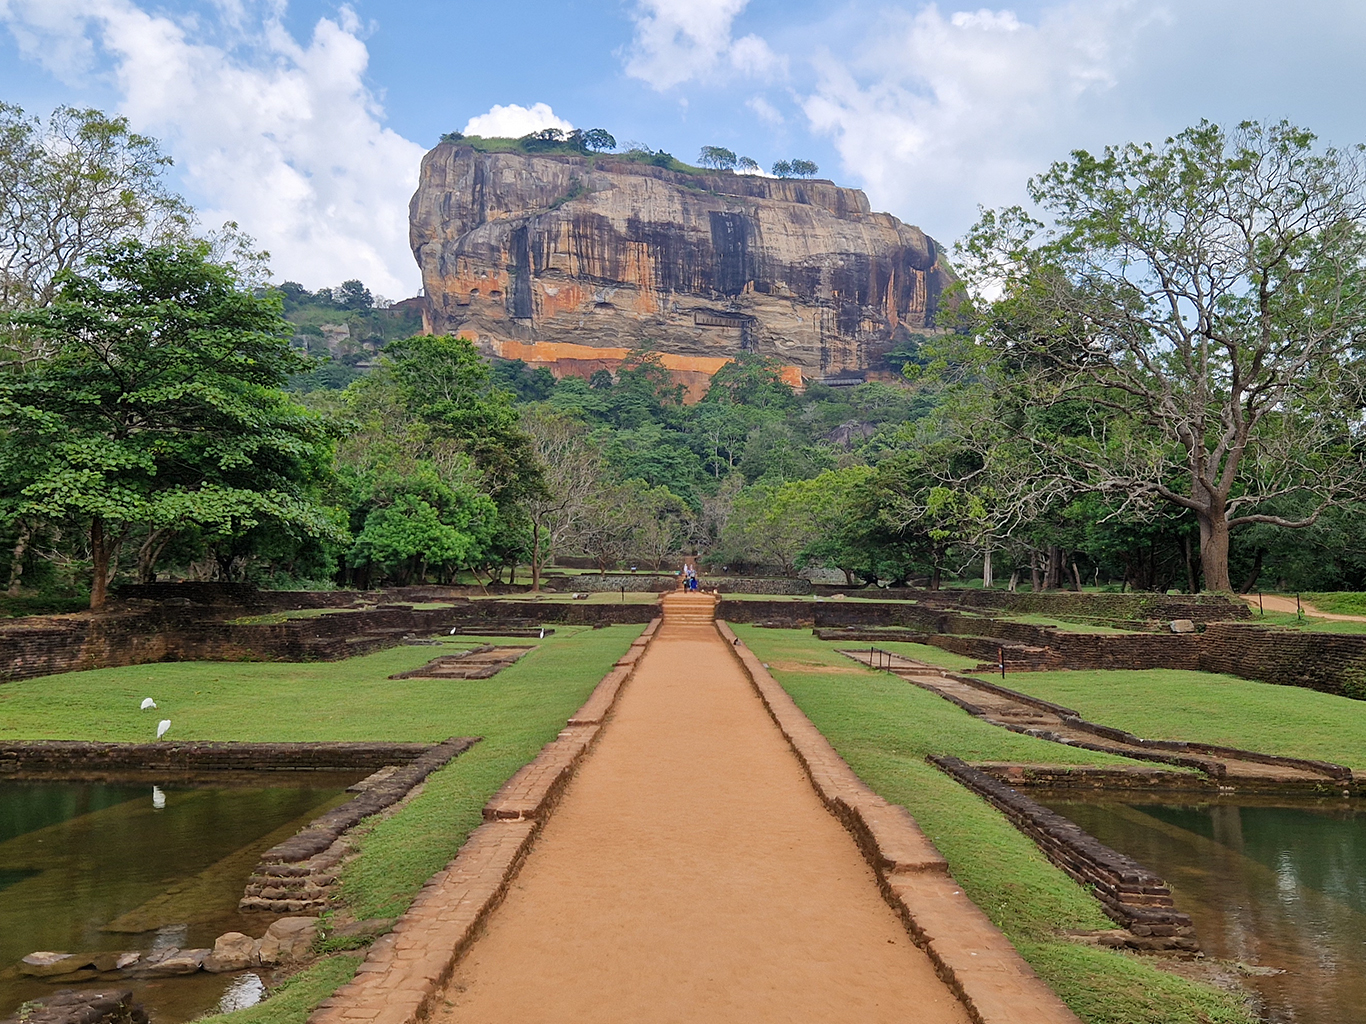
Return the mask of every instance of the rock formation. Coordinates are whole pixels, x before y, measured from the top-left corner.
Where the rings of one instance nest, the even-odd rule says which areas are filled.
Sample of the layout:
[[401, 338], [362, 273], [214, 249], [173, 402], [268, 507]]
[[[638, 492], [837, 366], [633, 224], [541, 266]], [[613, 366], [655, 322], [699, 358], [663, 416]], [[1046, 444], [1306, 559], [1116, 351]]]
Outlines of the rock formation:
[[426, 155], [410, 210], [410, 241], [424, 280], [427, 331], [468, 336], [489, 354], [550, 366], [560, 376], [616, 367], [632, 348], [649, 342], [696, 394], [709, 375], [740, 350], [756, 351], [785, 363], [793, 383], [855, 369], [880, 369], [882, 356], [906, 333], [930, 327], [941, 292], [951, 280], [934, 239], [888, 214], [870, 212], [865, 194], [824, 181], [777, 179], [723, 173], [689, 174], [609, 157], [478, 152], [466, 144], [444, 142]]

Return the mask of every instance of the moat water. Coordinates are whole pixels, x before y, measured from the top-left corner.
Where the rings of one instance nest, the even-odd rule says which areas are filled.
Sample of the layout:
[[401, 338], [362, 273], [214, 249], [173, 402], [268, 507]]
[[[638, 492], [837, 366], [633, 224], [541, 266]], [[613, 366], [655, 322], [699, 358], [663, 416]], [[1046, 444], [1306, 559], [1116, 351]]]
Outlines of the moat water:
[[265, 972], [216, 975], [204, 973], [160, 979], [49, 982], [20, 975], [13, 965], [34, 950], [86, 952], [210, 947], [220, 933], [237, 930], [259, 937], [274, 916], [236, 912], [243, 887], [261, 852], [298, 830], [316, 815], [342, 801], [356, 773], [237, 773], [174, 781], [162, 779], [132, 782], [0, 781], [0, 1018], [11, 1015], [22, 1002], [52, 994], [60, 988], [131, 987], [156, 1024], [176, 1024], [221, 1008], [236, 1008], [259, 997]]
[[1122, 797], [1056, 792], [1035, 797], [1041, 803], [1068, 818], [1114, 849], [1124, 852], [1169, 881], [1177, 907], [1191, 915], [1206, 955], [1243, 965], [1278, 969], [1284, 973], [1244, 978], [1264, 1019], [1275, 1024], [1342, 1024], [1366, 1020], [1366, 802], [1359, 799], [1228, 798], [1204, 800], [1170, 794]]

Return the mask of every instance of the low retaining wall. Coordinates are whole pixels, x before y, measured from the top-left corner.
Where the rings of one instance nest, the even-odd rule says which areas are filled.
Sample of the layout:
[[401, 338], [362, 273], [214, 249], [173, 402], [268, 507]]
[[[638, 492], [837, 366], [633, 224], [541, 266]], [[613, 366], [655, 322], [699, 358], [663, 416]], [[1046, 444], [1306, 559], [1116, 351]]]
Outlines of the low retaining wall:
[[862, 782], [789, 696], [724, 621], [716, 624], [775, 722], [800, 761], [822, 802], [850, 830], [877, 878], [886, 900], [901, 917], [914, 940], [927, 954], [941, 977], [962, 1001], [976, 1024], [1079, 1024], [1078, 1018], [1036, 975], [1006, 938], [966, 896], [949, 873], [946, 860], [903, 807], [887, 802]]
[[390, 933], [376, 940], [354, 978], [320, 1003], [308, 1019], [309, 1024], [412, 1024], [428, 1016], [457, 963], [493, 909], [500, 903], [534, 839], [583, 755], [591, 746], [624, 685], [657, 630], [660, 621], [654, 618], [566, 725], [559, 735], [499, 790], [484, 809], [485, 823], [474, 830], [449, 865], [430, 879]]
[[248, 881], [238, 910], [293, 914], [317, 914], [327, 909], [337, 879], [336, 871], [349, 849], [343, 836], [362, 821], [402, 800], [431, 774], [478, 742], [478, 738], [456, 737], [426, 748], [420, 754], [387, 777], [370, 782], [356, 797], [316, 818], [301, 831], [264, 852]]
[[0, 775], [11, 777], [55, 774], [101, 776], [125, 772], [163, 771], [186, 772], [237, 770], [341, 770], [374, 771], [387, 765], [414, 762], [431, 749], [430, 744], [347, 742], [289, 743], [235, 743], [195, 742], [116, 743], [44, 740], [0, 742]]
[[1021, 831], [1035, 841], [1048, 859], [1080, 884], [1089, 887], [1108, 915], [1133, 935], [1124, 944], [1137, 949], [1195, 951], [1200, 949], [1190, 917], [1176, 909], [1167, 883], [1129, 857], [1111, 849], [1067, 819], [1043, 807], [994, 778], [955, 757], [930, 756], [930, 761], [996, 807]]

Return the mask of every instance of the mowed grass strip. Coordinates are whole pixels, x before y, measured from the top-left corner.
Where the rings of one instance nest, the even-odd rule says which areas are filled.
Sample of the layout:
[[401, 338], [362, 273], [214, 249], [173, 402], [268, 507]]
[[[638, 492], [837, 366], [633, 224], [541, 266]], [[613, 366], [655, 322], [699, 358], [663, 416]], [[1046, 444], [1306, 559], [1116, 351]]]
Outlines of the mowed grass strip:
[[1007, 677], [1006, 686], [1074, 708], [1090, 721], [1127, 730], [1144, 738], [1198, 741], [1281, 755], [1329, 761], [1366, 772], [1366, 702], [1297, 687], [1263, 683], [1220, 674], [1178, 670], [1105, 671], [1075, 670], [1014, 674]]
[[[488, 680], [389, 680], [387, 675], [414, 668], [457, 647], [409, 646], [333, 663], [198, 663], [162, 664], [64, 674], [0, 686], [0, 739], [151, 740], [161, 717], [173, 721], [169, 738], [225, 741], [303, 741], [348, 740], [435, 741], [454, 735], [483, 736], [482, 741], [429, 777], [418, 796], [358, 834], [359, 855], [345, 866], [341, 893], [356, 919], [394, 917], [405, 910], [425, 880], [448, 863], [481, 819], [482, 806], [503, 783], [552, 739], [644, 627], [625, 625], [602, 628], [562, 627], [544, 640], [509, 638], [509, 643], [534, 644], [536, 649]], [[260, 1006], [223, 1016], [236, 1024], [302, 1024], [315, 1004], [352, 976], [360, 959], [333, 955], [309, 967]], [[138, 705], [143, 696], [154, 696], [159, 709], [140, 713]]]
[[1233, 996], [1163, 972], [1141, 958], [1070, 942], [1062, 932], [1114, 928], [1091, 895], [1048, 862], [1036, 846], [991, 806], [924, 761], [927, 754], [952, 754], [967, 760], [1002, 760], [1046, 764], [1098, 764], [1135, 762], [1031, 738], [979, 721], [948, 702], [888, 674], [865, 670], [837, 652], [838, 645], [821, 641], [806, 631], [741, 627], [734, 627], [861, 778], [883, 797], [906, 807], [947, 858], [955, 878], [1069, 1006], [1089, 1024], [1249, 1024], [1256, 1018]]

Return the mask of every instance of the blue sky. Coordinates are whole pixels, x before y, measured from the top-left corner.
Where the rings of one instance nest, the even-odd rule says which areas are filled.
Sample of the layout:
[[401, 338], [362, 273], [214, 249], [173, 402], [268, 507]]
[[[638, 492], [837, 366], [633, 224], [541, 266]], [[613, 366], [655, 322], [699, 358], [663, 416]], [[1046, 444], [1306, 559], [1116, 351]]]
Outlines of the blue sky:
[[565, 123], [593, 127], [692, 159], [701, 145], [723, 144], [764, 164], [796, 155], [817, 161], [824, 175], [867, 190], [872, 202], [951, 244], [971, 223], [978, 207], [1021, 201], [1025, 178], [1074, 148], [1162, 138], [1200, 119], [1291, 118], [1341, 146], [1366, 140], [1366, 5], [1356, 0], [1234, 0], [1026, 2], [991, 9], [946, 3], [784, 0], [506, 0], [502, 3], [355, 0], [348, 4], [310, 0], [0, 0], [0, 98], [42, 115], [61, 102], [125, 112], [136, 128], [159, 137], [176, 160], [175, 182], [211, 226], [231, 218], [271, 250], [276, 275], [316, 287], [357, 276], [391, 298], [414, 293], [419, 279], [406, 242], [406, 208], [422, 153], [442, 134], [483, 116], [485, 126]]

